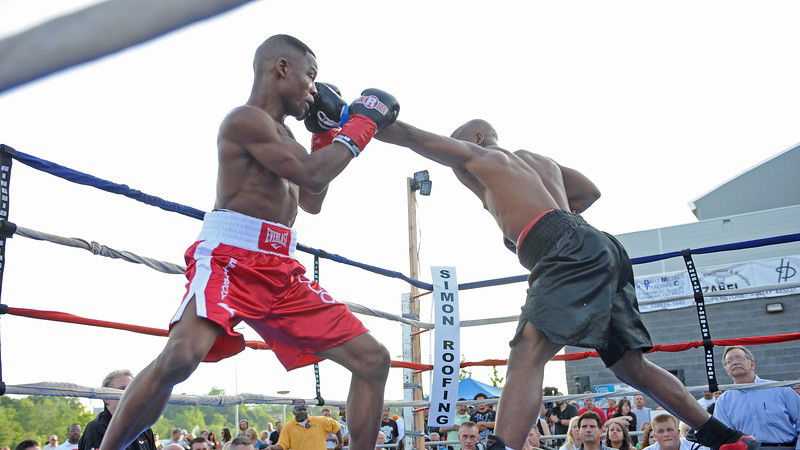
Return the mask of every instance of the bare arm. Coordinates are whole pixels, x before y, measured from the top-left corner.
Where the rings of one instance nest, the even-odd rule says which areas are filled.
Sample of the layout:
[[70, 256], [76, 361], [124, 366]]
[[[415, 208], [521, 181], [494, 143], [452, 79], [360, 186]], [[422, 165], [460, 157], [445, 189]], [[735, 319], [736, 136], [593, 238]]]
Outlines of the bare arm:
[[561, 168], [562, 176], [569, 204], [570, 209], [578, 213], [582, 213], [587, 209], [600, 197], [601, 193], [595, 184], [585, 176], [576, 170], [562, 166], [558, 166]]
[[322, 204], [327, 193], [327, 185], [321, 192], [315, 193], [303, 188], [300, 188], [298, 202], [303, 210], [310, 214], [318, 214], [321, 210]]
[[341, 431], [341, 427], [336, 433], [337, 443], [335, 447], [337, 449], [341, 449], [343, 445], [343, 439]]
[[408, 148], [427, 158], [454, 169], [463, 167], [468, 161], [484, 151], [480, 146], [464, 141], [438, 135], [418, 129], [401, 121], [397, 121], [391, 125], [381, 130], [375, 137], [379, 140]]
[[298, 143], [290, 137], [281, 135], [275, 130], [275, 121], [263, 111], [253, 107], [245, 106], [237, 109], [228, 116], [222, 126], [220, 137], [227, 144], [234, 144], [246, 150], [263, 166], [279, 176], [292, 182], [301, 188], [316, 194], [322, 193], [330, 182], [345, 168], [352, 158], [350, 151], [343, 144], [334, 143], [320, 150], [310, 154]]

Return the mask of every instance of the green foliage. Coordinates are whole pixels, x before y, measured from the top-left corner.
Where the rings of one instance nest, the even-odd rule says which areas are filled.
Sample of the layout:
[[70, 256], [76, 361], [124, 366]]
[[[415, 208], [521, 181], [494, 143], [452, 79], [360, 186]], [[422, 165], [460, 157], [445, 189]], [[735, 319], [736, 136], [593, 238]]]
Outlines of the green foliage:
[[493, 368], [493, 373], [490, 377], [491, 382], [494, 387], [502, 387], [504, 380], [504, 378], [499, 376], [497, 366], [492, 366]]
[[[56, 434], [61, 442], [65, 441], [69, 424], [78, 423], [84, 429], [89, 421], [93, 420], [95, 416], [83, 406], [77, 398], [42, 397], [30, 396], [18, 399], [1, 396], [0, 401], [0, 446], [8, 446], [13, 449], [20, 441], [27, 439], [36, 439], [43, 447], [49, 435]], [[190, 406], [168, 405], [152, 429], [162, 439], [170, 439], [173, 428], [179, 428], [198, 434], [200, 429], [205, 429], [216, 433], [217, 439], [221, 439], [221, 429], [227, 426], [235, 436], [238, 431], [236, 420], [236, 407]], [[283, 405], [239, 405], [239, 418], [248, 420], [250, 426], [260, 432], [266, 429], [266, 423], [281, 419], [284, 409]], [[314, 415], [321, 415], [321, 408], [309, 406], [309, 414]], [[224, 395], [223, 389], [213, 388], [208, 395]], [[291, 406], [286, 406], [286, 413], [291, 418]], [[334, 417], [338, 413], [337, 408], [331, 407]]]
[[7, 397], [0, 397], [0, 446], [6, 445], [12, 448], [18, 443], [26, 439], [35, 439], [43, 446], [50, 434], [57, 434], [62, 441], [66, 438], [68, 426], [77, 422], [83, 427], [94, 417], [76, 398], [40, 397], [31, 396], [20, 399], [14, 399]]
[[[465, 368], [461, 368], [460, 370], [459, 377], [459, 381], [463, 380], [472, 376], [472, 371], [466, 370]], [[461, 362], [462, 363], [466, 361], [465, 357], [462, 353]]]

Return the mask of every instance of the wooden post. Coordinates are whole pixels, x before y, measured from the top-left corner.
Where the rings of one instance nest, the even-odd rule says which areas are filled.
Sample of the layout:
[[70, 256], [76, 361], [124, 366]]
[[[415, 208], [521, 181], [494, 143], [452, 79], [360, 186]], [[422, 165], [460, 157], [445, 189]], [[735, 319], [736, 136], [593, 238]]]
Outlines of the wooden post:
[[[419, 259], [418, 248], [416, 210], [416, 196], [412, 188], [413, 179], [409, 177], [407, 181], [408, 211], [409, 255], [410, 269], [409, 276], [414, 279], [419, 279]], [[419, 328], [413, 326], [411, 343], [412, 349], [412, 362], [417, 363], [421, 363], [421, 359], [420, 338], [418, 333]], [[419, 321], [420, 307], [420, 303], [417, 296], [420, 290], [415, 286], [411, 286], [411, 312]], [[413, 383], [420, 387], [414, 389], [414, 400], [423, 400], [422, 381], [421, 373], [415, 371], [413, 378]], [[424, 433], [426, 426], [423, 411], [419, 411], [414, 414], [414, 419], [415, 429]], [[425, 449], [425, 444], [424, 437], [420, 436], [415, 439], [415, 449]]]

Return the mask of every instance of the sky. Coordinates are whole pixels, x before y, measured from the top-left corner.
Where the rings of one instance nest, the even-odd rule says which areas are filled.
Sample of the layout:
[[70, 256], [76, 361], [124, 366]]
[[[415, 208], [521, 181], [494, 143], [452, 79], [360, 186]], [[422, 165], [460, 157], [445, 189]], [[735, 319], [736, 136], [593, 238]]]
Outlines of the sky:
[[[0, 94], [0, 141], [19, 150], [177, 202], [205, 210], [213, 208], [216, 170], [215, 138], [219, 123], [229, 110], [247, 101], [252, 81], [251, 56], [258, 45], [271, 34], [288, 33], [306, 42], [317, 54], [320, 81], [335, 83], [349, 100], [366, 88], [377, 87], [396, 95], [401, 105], [400, 120], [445, 135], [467, 120], [483, 117], [496, 127], [501, 146], [541, 153], [590, 177], [603, 195], [583, 216], [596, 227], [617, 234], [694, 222], [688, 203], [736, 175], [800, 141], [800, 64], [795, 20], [800, 10], [798, 2], [668, 1], [475, 2], [468, 1], [347, 2], [343, 3], [259, 1], [123, 52]], [[301, 212], [296, 222], [300, 242], [370, 264], [408, 273], [406, 178], [419, 170], [430, 170], [433, 194], [419, 199], [421, 279], [430, 280], [430, 266], [455, 265], [459, 282], [522, 274], [524, 270], [501, 243], [501, 236], [492, 218], [447, 169], [402, 148], [374, 141], [331, 185], [322, 213], [315, 217]], [[185, 279], [73, 249], [17, 237], [9, 241], [2, 302], [14, 307], [61, 311], [87, 317], [164, 328], [183, 296]], [[75, 185], [15, 163], [11, 183], [10, 219], [21, 226], [63, 236], [77, 237], [183, 265], [182, 254], [198, 234], [201, 222], [88, 187]], [[119, 331], [6, 316], [0, 320], [4, 382], [11, 384], [53, 380], [97, 387], [106, 373], [122, 367], [138, 372], [158, 354], [166, 339]], [[217, 386], [229, 392], [273, 394], [288, 389], [292, 397], [313, 398], [314, 378], [310, 367], [286, 373], [270, 351], [249, 350], [216, 364], [204, 364], [174, 392], [202, 394]], [[333, 262], [321, 262], [321, 283], [338, 299], [398, 314], [406, 284]], [[461, 320], [517, 314], [525, 296], [524, 283], [460, 293]], [[0, 0], [0, 37], [93, 2]], [[462, 354], [467, 361], [506, 357], [515, 323], [462, 329]], [[323, 397], [341, 400], [347, 396], [347, 372], [330, 362], [321, 363]], [[401, 354], [401, 325], [359, 316], [397, 360]], [[402, 399], [402, 370], [392, 369], [386, 389], [386, 400]], [[544, 384], [566, 387], [562, 364], [549, 363]], [[311, 140], [300, 121], [286, 120], [302, 144]], [[487, 382], [492, 368], [473, 368], [475, 378]], [[429, 333], [423, 335], [423, 360], [431, 361]], [[422, 301], [422, 320], [430, 320], [430, 301]], [[299, 253], [299, 260], [311, 268], [310, 255]]]

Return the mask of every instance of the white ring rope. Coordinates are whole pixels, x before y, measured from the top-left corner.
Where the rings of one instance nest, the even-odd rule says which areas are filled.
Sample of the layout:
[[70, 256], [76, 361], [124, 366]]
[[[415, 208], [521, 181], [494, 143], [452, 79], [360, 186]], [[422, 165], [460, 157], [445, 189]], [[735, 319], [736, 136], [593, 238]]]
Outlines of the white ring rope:
[[[68, 238], [17, 226], [16, 234], [32, 239], [46, 241], [61, 245], [88, 250], [94, 254], [138, 264], [142, 264], [163, 273], [183, 275], [185, 270], [183, 266], [138, 255], [129, 251], [117, 250], [95, 242], [77, 238]], [[370, 308], [356, 303], [342, 302], [353, 312], [402, 323], [424, 329], [434, 329], [436, 324], [405, 318], [398, 315]], [[786, 283], [704, 293], [704, 297], [723, 297], [756, 293], [764, 291], [769, 291], [800, 288], [800, 282], [795, 283]], [[461, 320], [460, 327], [469, 327], [518, 321], [519, 315], [492, 318], [468, 320]], [[693, 298], [692, 295], [679, 295], [663, 298], [639, 300], [640, 305], [668, 302], [670, 301]], [[788, 292], [784, 295], [794, 295]]]
[[[29, 395], [67, 397], [76, 397], [109, 400], [117, 400], [122, 396], [123, 391], [110, 388], [91, 388], [70, 383], [50, 382], [35, 383], [6, 386], [6, 394], [17, 395]], [[317, 399], [296, 399], [256, 394], [243, 393], [236, 395], [197, 395], [173, 394], [168, 401], [169, 404], [197, 406], [211, 406], [222, 407], [240, 404], [293, 404], [302, 403], [313, 406], [317, 403]], [[636, 395], [642, 392], [635, 390], [626, 390], [604, 393], [582, 394], [543, 397], [543, 401], [581, 400], [587, 398], [597, 398], [618, 397]], [[762, 389], [800, 385], [800, 380], [781, 381], [753, 384], [729, 384], [718, 386], [722, 390], [739, 390]], [[426, 401], [390, 401], [383, 404], [388, 407], [424, 407], [430, 404]], [[458, 404], [470, 405], [491, 404], [497, 403], [499, 399], [493, 399], [459, 401]], [[709, 389], [707, 385], [702, 385], [685, 388], [690, 392], [695, 393], [701, 393]], [[325, 403], [332, 406], [344, 406], [347, 402], [343, 400], [332, 400]]]
[[46, 233], [18, 226], [15, 234], [32, 239], [46, 241], [66, 246], [88, 250], [94, 254], [116, 259], [121, 259], [131, 263], [142, 264], [155, 270], [169, 274], [184, 274], [186, 268], [179, 265], [161, 261], [146, 257], [143, 257], [128, 251], [117, 250], [98, 243], [93, 241], [90, 242], [79, 238], [69, 238]]
[[[183, 266], [138, 255], [130, 251], [118, 250], [96, 242], [78, 238], [72, 238], [60, 236], [23, 227], [17, 225], [16, 234], [31, 239], [49, 242], [65, 246], [87, 250], [94, 254], [115, 259], [120, 259], [131, 263], [142, 264], [150, 268], [163, 273], [183, 275], [185, 270]], [[342, 302], [353, 312], [402, 323], [419, 328], [428, 329], [434, 329], [435, 323], [426, 322], [410, 319], [355, 303], [347, 302]], [[462, 321], [461, 326], [466, 327], [514, 321], [518, 320], [518, 316], [507, 316], [505, 317]]]

